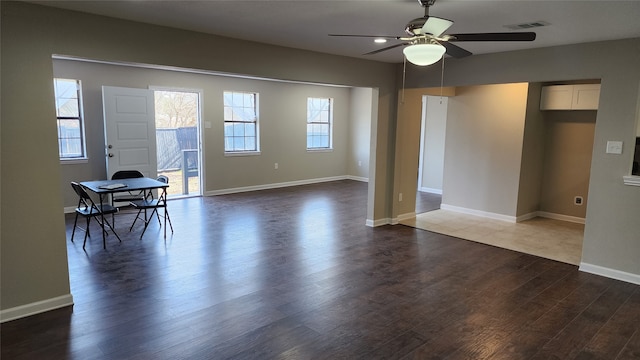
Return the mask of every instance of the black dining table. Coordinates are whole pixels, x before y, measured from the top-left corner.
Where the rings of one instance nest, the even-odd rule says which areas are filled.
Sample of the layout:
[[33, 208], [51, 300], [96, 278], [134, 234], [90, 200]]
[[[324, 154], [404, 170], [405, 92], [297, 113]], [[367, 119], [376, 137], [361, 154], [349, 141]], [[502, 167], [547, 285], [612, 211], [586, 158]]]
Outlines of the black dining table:
[[[110, 180], [97, 180], [80, 182], [81, 186], [94, 193], [99, 196], [99, 202], [98, 206], [102, 207], [106, 196], [107, 197], [111, 194], [126, 191], [144, 191], [144, 198], [150, 191], [158, 189], [163, 191], [161, 196], [166, 196], [166, 190], [169, 184], [151, 178], [143, 177], [141, 178], [133, 178]], [[103, 230], [103, 247], [106, 248], [106, 237]], [[104, 214], [101, 214], [101, 219], [104, 224]]]

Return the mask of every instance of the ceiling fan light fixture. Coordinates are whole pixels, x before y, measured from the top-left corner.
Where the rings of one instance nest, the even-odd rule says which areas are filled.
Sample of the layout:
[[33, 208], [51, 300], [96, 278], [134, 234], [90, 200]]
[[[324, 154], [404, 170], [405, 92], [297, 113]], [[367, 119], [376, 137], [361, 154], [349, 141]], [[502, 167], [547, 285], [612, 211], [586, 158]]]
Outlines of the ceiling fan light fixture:
[[425, 66], [430, 65], [440, 60], [446, 51], [445, 47], [439, 44], [415, 44], [407, 46], [402, 50], [407, 60], [412, 63], [419, 66]]

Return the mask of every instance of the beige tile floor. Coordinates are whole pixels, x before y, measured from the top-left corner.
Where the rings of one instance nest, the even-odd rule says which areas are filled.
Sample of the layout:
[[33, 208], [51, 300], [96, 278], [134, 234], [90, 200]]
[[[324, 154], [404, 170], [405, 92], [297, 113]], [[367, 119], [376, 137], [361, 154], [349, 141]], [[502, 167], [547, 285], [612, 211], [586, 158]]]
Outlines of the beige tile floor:
[[581, 259], [584, 225], [539, 217], [517, 223], [513, 223], [439, 209], [425, 213], [417, 214], [416, 218], [404, 220], [401, 224], [456, 237], [538, 256], [571, 264], [578, 265]]

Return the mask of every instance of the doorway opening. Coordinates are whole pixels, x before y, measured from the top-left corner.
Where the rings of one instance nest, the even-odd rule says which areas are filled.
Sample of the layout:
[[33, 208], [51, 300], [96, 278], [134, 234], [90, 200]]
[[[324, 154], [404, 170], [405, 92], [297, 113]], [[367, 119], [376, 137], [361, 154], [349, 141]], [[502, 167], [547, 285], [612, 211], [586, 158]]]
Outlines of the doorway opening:
[[201, 90], [165, 89], [154, 88], [155, 116], [157, 147], [157, 173], [168, 177], [170, 185], [167, 192], [169, 198], [196, 196], [202, 196], [201, 145], [201, 127], [200, 104]]

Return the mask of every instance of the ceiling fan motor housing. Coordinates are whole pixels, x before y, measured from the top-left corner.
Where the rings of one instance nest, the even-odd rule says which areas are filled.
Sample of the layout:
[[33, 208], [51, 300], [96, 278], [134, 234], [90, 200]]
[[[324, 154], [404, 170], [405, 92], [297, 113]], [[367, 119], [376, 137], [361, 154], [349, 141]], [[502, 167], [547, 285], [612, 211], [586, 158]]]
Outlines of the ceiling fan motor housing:
[[436, 0], [417, 0], [419, 4], [423, 7], [428, 7], [434, 5], [434, 4]]
[[404, 31], [407, 35], [412, 36], [420, 35], [421, 34], [421, 30], [425, 23], [429, 17], [428, 16], [424, 16], [424, 17], [417, 18], [412, 20], [408, 23], [407, 24]]

